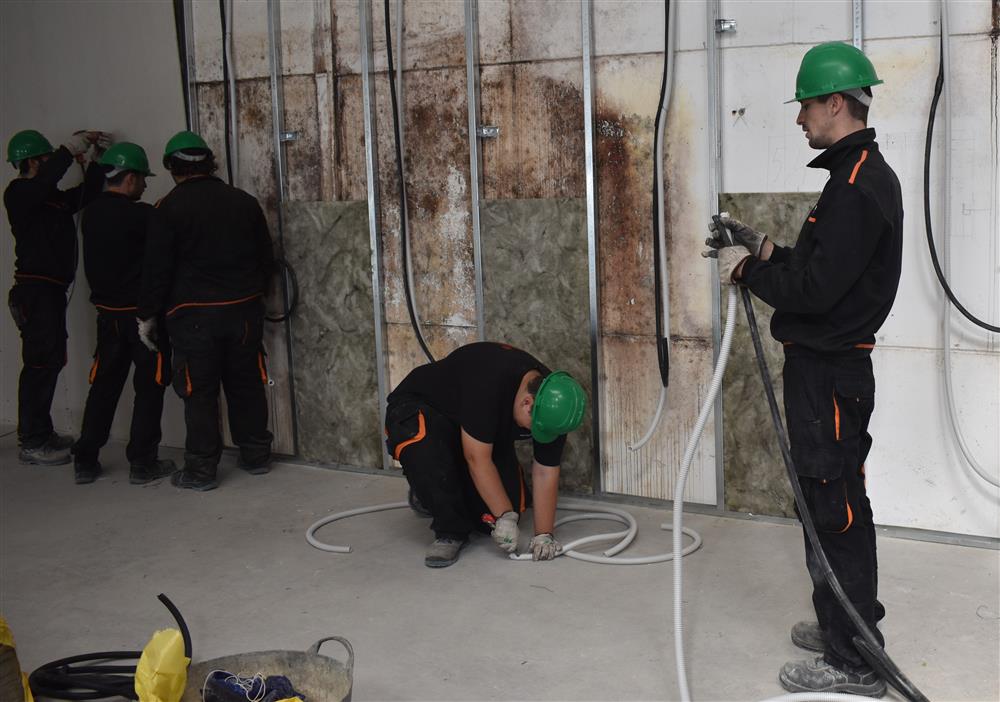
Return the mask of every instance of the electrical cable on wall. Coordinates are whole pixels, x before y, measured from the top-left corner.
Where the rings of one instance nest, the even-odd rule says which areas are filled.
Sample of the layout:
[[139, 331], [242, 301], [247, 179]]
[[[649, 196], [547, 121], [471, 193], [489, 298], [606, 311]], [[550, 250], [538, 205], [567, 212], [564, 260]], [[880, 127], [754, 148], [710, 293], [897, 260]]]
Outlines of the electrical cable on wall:
[[182, 84], [182, 93], [184, 104], [186, 129], [191, 130], [191, 100], [188, 68], [187, 41], [185, 26], [186, 22], [184, 7], [185, 0], [173, 0], [173, 6], [177, 47]]
[[230, 74], [234, 70], [230, 63], [229, 43], [231, 36], [226, 8], [227, 0], [219, 0], [219, 7], [223, 46], [222, 54], [224, 108], [224, 140], [228, 180], [229, 185], [234, 185], [236, 181], [234, 166], [234, 146], [233, 142], [236, 138], [236, 133], [231, 133], [230, 126], [235, 120], [232, 116], [236, 110], [236, 103], [235, 86], [230, 90]]
[[[401, 262], [404, 269], [403, 284], [407, 309], [411, 324], [420, 347], [429, 362], [436, 361], [425, 341], [415, 307], [412, 280], [412, 267], [410, 259], [409, 233], [405, 181], [404, 177], [400, 120], [400, 109], [397, 97], [393, 55], [389, 0], [384, 0], [385, 29], [388, 73], [392, 111], [395, 155], [399, 195], [399, 206]], [[402, 14], [398, 16], [399, 25], [398, 32], [402, 35]]]
[[[978, 461], [966, 440], [959, 421], [953, 385], [951, 355], [951, 304], [976, 325], [989, 331], [998, 332], [1000, 328], [982, 321], [970, 313], [958, 300], [947, 282], [946, 271], [949, 265], [949, 218], [951, 210], [950, 186], [951, 180], [951, 160], [950, 85], [946, 77], [950, 67], [950, 41], [948, 29], [948, 12], [946, 2], [941, 0], [941, 27], [939, 69], [934, 88], [934, 93], [929, 114], [925, 145], [923, 183], [925, 229], [928, 247], [937, 278], [946, 295], [943, 305], [943, 350], [944, 356], [942, 368], [949, 420], [961, 452], [969, 465], [980, 478], [995, 487], [1000, 487], [1000, 478], [990, 474]], [[945, 129], [943, 230], [943, 246], [944, 268], [939, 262], [933, 236], [930, 203], [930, 166], [933, 132], [939, 101], [943, 91], [945, 96], [944, 125]]]
[[658, 107], [655, 120], [653, 153], [654, 157], [652, 221], [654, 266], [655, 331], [658, 365], [662, 385], [656, 410], [646, 431], [640, 439], [627, 445], [630, 451], [637, 451], [650, 440], [661, 420], [666, 403], [669, 380], [670, 333], [669, 328], [669, 273], [666, 253], [663, 162], [663, 139], [672, 90], [674, 55], [674, 43], [672, 36], [674, 26], [676, 3], [666, 0], [664, 11], [664, 62]]

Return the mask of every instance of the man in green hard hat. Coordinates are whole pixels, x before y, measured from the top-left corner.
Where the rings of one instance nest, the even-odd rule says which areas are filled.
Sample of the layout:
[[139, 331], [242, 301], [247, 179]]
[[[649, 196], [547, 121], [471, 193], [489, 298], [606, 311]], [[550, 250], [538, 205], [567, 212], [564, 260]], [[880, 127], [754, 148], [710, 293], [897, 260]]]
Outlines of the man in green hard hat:
[[108, 135], [95, 131], [79, 131], [70, 136], [57, 149], [37, 130], [24, 130], [14, 135], [7, 144], [7, 159], [18, 172], [18, 177], [11, 181], [4, 192], [4, 202], [15, 242], [14, 285], [9, 293], [8, 304], [22, 341], [22, 365], [18, 386], [18, 424], [19, 460], [22, 464], [57, 465], [69, 463], [72, 438], [54, 433], [50, 412], [59, 374], [66, 361], [66, 294], [75, 277], [76, 259], [76, 226], [72, 216], [101, 191], [102, 175], [93, 158], [82, 185], [63, 191], [57, 186], [75, 159], [82, 164], [87, 153], [93, 149], [95, 158], [109, 141]]
[[[899, 180], [882, 155], [867, 121], [873, 86], [882, 83], [866, 55], [850, 45], [834, 42], [817, 45], [801, 61], [794, 100], [800, 105], [796, 121], [812, 148], [824, 151], [807, 165], [831, 172], [819, 200], [806, 217], [793, 247], [782, 247], [748, 225], [724, 216], [721, 221], [731, 231], [737, 245], [728, 247], [712, 225], [711, 254], [718, 256], [722, 284], [741, 284], [775, 309], [770, 332], [784, 346], [784, 401], [791, 450], [801, 486], [824, 551], [842, 587], [870, 629], [880, 638], [876, 625], [886, 612], [877, 598], [877, 564], [873, 518], [865, 483], [865, 461], [873, 441], [867, 429], [874, 406], [875, 383], [871, 358], [876, 333], [890, 313], [900, 277], [903, 236], [903, 211]], [[823, 654], [813, 659], [788, 662], [779, 673], [780, 684], [792, 692], [841, 693], [882, 696], [887, 686], [851, 643], [858, 632], [824, 580], [818, 558], [806, 539], [806, 562], [813, 584], [813, 601], [818, 622], [798, 622], [790, 635], [796, 646]]]
[[272, 434], [268, 430], [267, 389], [268, 381], [263, 344], [263, 298], [274, 270], [273, 250], [265, 216], [255, 197], [214, 177], [217, 168], [212, 151], [200, 135], [184, 130], [174, 135], [165, 145], [163, 163], [177, 185], [157, 205], [151, 216], [137, 314], [140, 339], [154, 352], [158, 347], [158, 319], [165, 317], [173, 352], [172, 385], [184, 402], [186, 434], [184, 467], [170, 477], [174, 487], [203, 491], [217, 488], [217, 470], [222, 450], [219, 417], [219, 390], [225, 390], [231, 434], [239, 449], [239, 468], [258, 476], [270, 471]]
[[551, 370], [530, 354], [506, 344], [481, 342], [460, 347], [444, 358], [415, 368], [388, 396], [385, 421], [386, 445], [389, 454], [401, 463], [411, 490], [411, 505], [430, 514], [435, 538], [424, 557], [427, 567], [445, 567], [454, 564], [473, 531], [491, 532], [494, 543], [509, 554], [518, 548], [520, 514], [525, 511], [528, 498], [523, 471], [515, 452], [515, 440], [533, 440], [532, 488], [535, 532], [529, 546], [534, 560], [551, 560], [561, 549], [553, 534], [561, 459], [567, 433], [580, 426], [587, 402], [583, 389], [568, 373]]
[[91, 301], [97, 310], [97, 344], [89, 376], [90, 387], [85, 407], [80, 437], [73, 446], [75, 482], [79, 484], [91, 483], [101, 474], [99, 452], [108, 439], [116, 408], [129, 373], [133, 366], [134, 405], [126, 456], [130, 466], [129, 481], [133, 484], [144, 484], [173, 473], [175, 466], [173, 461], [158, 459], [164, 389], [170, 378], [170, 350], [165, 338], [161, 338], [155, 351], [150, 350], [140, 341], [135, 320], [140, 290], [142, 264], [152, 206], [139, 200], [146, 188], [146, 178], [152, 176], [145, 151], [137, 143], [121, 142], [109, 147], [98, 162], [104, 171], [105, 189], [84, 211], [82, 225], [84, 270], [91, 290]]

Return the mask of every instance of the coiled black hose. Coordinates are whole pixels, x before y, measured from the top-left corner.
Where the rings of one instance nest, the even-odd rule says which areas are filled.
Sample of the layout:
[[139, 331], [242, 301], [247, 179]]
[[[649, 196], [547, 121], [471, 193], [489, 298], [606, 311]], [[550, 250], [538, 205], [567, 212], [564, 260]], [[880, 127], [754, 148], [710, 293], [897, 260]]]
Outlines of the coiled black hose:
[[[29, 675], [29, 685], [34, 696], [63, 700], [97, 700], [116, 696], [131, 700], [138, 699], [135, 689], [135, 677], [136, 665], [111, 665], [116, 661], [138, 660], [143, 655], [141, 651], [115, 651], [88, 653], [64, 658], [42, 665]], [[184, 655], [190, 660], [192, 656], [192, 646], [189, 630], [180, 612], [164, 593], [157, 597], [171, 613], [182, 635], [184, 643]]]
[[299, 302], [299, 286], [297, 277], [294, 270], [284, 257], [278, 257], [274, 261], [286, 279], [289, 285], [289, 297], [287, 307], [280, 316], [265, 316], [266, 320], [273, 323], [280, 323], [286, 321], [294, 314]]
[[[934, 93], [929, 114], [925, 146], [924, 175], [923, 186], [925, 223], [926, 237], [933, 266], [938, 280], [948, 298], [958, 311], [972, 323], [982, 328], [995, 333], [1000, 333], [1000, 327], [986, 322], [978, 318], [968, 311], [959, 301], [951, 289], [939, 262], [933, 237], [930, 206], [930, 166], [933, 130], [936, 117], [937, 108], [944, 84], [943, 29], [942, 24], [941, 49], [939, 60], [939, 69], [935, 84]], [[946, 183], [945, 188], [951, 185]], [[944, 148], [950, 148], [949, 144]]]
[[409, 282], [408, 243], [408, 223], [405, 185], [402, 162], [399, 109], [395, 81], [390, 22], [390, 9], [389, 0], [384, 0], [385, 30], [387, 54], [387, 66], [391, 97], [396, 167], [398, 180], [401, 262], [404, 293], [410, 322], [419, 345], [429, 362], [436, 361], [424, 339], [417, 320]]
[[[843, 609], [860, 634], [853, 637], [853, 642], [867, 662], [890, 684], [911, 702], [928, 702], [927, 698], [912, 684], [889, 657], [845, 593], [837, 578], [821, 545], [799, 481], [797, 472], [790, 451], [787, 433], [782, 421], [771, 380], [748, 288], [741, 286], [740, 291], [759, 369], [782, 456], [803, 527], [817, 557], [823, 576]], [[717, 231], [724, 232], [729, 244], [733, 244], [732, 236], [716, 214], [713, 218]]]

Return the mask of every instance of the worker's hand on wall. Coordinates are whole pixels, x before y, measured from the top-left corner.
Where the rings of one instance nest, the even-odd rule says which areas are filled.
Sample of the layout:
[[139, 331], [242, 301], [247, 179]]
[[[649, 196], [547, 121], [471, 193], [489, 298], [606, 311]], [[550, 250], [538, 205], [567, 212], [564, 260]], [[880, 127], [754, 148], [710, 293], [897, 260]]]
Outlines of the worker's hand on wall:
[[157, 336], [157, 321], [155, 317], [151, 317], [147, 320], [137, 319], [138, 329], [138, 333], [141, 343], [151, 351], [155, 353], [159, 352], [156, 342]]
[[[739, 220], [731, 217], [723, 211], [719, 217], [724, 226], [730, 230], [735, 243], [746, 247], [754, 257], [760, 257], [762, 247], [768, 238], [766, 234], [758, 232]], [[716, 224], [713, 220], [708, 226], [712, 236], [706, 239], [706, 244], [713, 248], [718, 249], [727, 245], [724, 233], [718, 230]]]
[[536, 561], [551, 560], [561, 551], [561, 545], [550, 533], [542, 533], [534, 536], [531, 541], [529, 547], [532, 553], [532, 559]]
[[509, 553], [513, 553], [517, 549], [519, 534], [519, 526], [518, 528], [519, 515], [512, 511], [507, 511], [497, 519], [492, 532], [492, 537], [497, 546]]
[[92, 143], [89, 131], [77, 131], [63, 141], [63, 145], [74, 157], [79, 159], [90, 147]]
[[113, 137], [111, 133], [100, 131], [94, 131], [89, 133], [93, 136], [93, 148], [91, 160], [95, 161], [99, 159], [104, 153], [113, 143]]
[[718, 268], [721, 285], [729, 285], [734, 284], [739, 280], [743, 262], [752, 256], [751, 252], [744, 246], [728, 246], [717, 250], [713, 250], [703, 253], [705, 256], [718, 259]]

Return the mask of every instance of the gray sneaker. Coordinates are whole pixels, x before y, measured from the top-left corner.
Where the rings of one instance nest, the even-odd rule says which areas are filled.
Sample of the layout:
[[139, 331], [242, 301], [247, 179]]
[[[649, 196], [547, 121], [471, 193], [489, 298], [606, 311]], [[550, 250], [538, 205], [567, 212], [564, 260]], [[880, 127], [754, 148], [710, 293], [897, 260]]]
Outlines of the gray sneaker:
[[425, 556], [425, 566], [433, 568], [441, 568], [449, 566], [457, 561], [461, 550], [468, 542], [468, 540], [448, 537], [435, 538], [434, 542], [428, 547]]
[[805, 650], [821, 653], [825, 652], [826, 648], [826, 637], [824, 633], [817, 622], [801, 621], [792, 626], [790, 637], [793, 643], [798, 647]]
[[45, 443], [40, 446], [32, 448], [21, 448], [19, 452], [19, 462], [24, 465], [36, 465], [51, 466], [68, 464], [72, 461], [72, 457], [68, 448], [57, 448], [49, 443]]
[[785, 664], [779, 674], [779, 681], [784, 688], [791, 692], [834, 693], [843, 693], [880, 698], [886, 693], [886, 683], [871, 668], [852, 670], [840, 669], [826, 662], [820, 655], [814, 659], [792, 661]]

